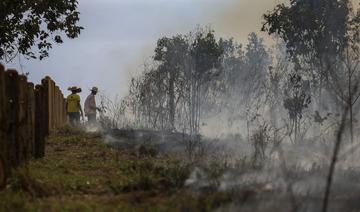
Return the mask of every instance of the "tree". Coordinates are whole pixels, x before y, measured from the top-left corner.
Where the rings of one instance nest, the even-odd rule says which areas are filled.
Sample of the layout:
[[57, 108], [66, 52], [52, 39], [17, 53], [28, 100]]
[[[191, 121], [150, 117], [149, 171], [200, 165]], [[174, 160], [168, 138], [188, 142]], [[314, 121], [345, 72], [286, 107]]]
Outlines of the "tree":
[[274, 46], [272, 46], [271, 51], [273, 59], [272, 65], [268, 67], [269, 72], [268, 74], [267, 87], [266, 92], [267, 90], [267, 96], [266, 98], [269, 105], [269, 113], [271, 126], [278, 129], [278, 121], [281, 109], [277, 106], [282, 104], [283, 97], [283, 93], [281, 87], [287, 79], [288, 72], [292, 69], [291, 63], [288, 59], [288, 54], [287, 54], [285, 45], [282, 40], [276, 39], [276, 42]]
[[237, 44], [232, 38], [227, 40], [220, 38], [219, 43], [220, 47], [223, 49], [222, 62], [222, 69], [220, 81], [217, 90], [218, 95], [216, 100], [221, 102], [217, 105], [217, 109], [218, 113], [226, 111], [232, 114], [227, 120], [229, 126], [231, 126], [234, 121], [238, 121], [240, 113], [239, 107], [243, 104], [238, 94], [242, 92], [242, 79], [244, 78], [245, 68], [245, 58], [243, 50], [241, 44]]
[[294, 142], [297, 143], [299, 139], [298, 135], [300, 131], [300, 121], [303, 116], [303, 110], [307, 108], [311, 102], [310, 96], [308, 92], [307, 84], [297, 72], [298, 71], [294, 71], [295, 73], [289, 74], [289, 78], [284, 90], [284, 94], [285, 98], [284, 97], [283, 104], [284, 108], [288, 111], [289, 117], [291, 121], [291, 132], [293, 132], [294, 138]]
[[219, 43], [220, 46], [223, 50], [222, 66], [223, 70], [223, 77], [225, 90], [223, 95], [230, 95], [229, 98], [233, 94], [238, 96], [239, 89], [241, 84], [239, 82], [241, 81], [242, 73], [244, 72], [245, 64], [245, 58], [244, 53], [242, 49], [242, 45], [235, 43], [232, 38], [227, 40], [220, 38]]
[[[357, 94], [352, 94], [351, 91], [355, 85], [353, 80], [358, 77], [354, 74], [356, 71], [356, 65], [352, 65], [356, 59], [350, 59], [348, 52], [357, 48], [359, 44], [360, 11], [354, 12], [350, 0], [337, 1], [339, 0], [290, 0], [290, 5], [286, 6], [283, 4], [278, 5], [273, 11], [264, 15], [265, 22], [262, 29], [270, 34], [276, 34], [280, 36], [286, 44], [288, 51], [296, 66], [301, 67], [297, 70], [305, 70], [304, 65], [310, 65], [309, 70], [316, 70], [309, 75], [312, 76], [312, 88], [317, 88], [319, 92], [317, 100], [321, 110], [325, 104], [325, 100], [322, 97], [322, 89], [324, 88], [331, 93], [335, 93], [338, 99], [345, 102], [350, 109], [351, 137], [353, 137], [352, 128], [352, 107], [357, 99]], [[304, 72], [300, 74], [304, 75]], [[346, 90], [341, 89], [346, 88]]]
[[277, 5], [273, 11], [264, 15], [265, 22], [262, 29], [270, 34], [278, 34], [286, 43], [288, 51], [294, 60], [304, 59], [310, 62], [316, 63], [320, 61], [313, 60], [314, 58], [318, 60], [329, 59], [325, 57], [333, 56], [343, 51], [347, 44], [348, 37], [347, 32], [349, 28], [349, 17], [351, 10], [349, 0], [344, 0], [340, 1], [336, 0], [290, 0], [290, 5], [286, 6], [282, 4]]
[[167, 72], [169, 76], [169, 87], [168, 91], [169, 99], [169, 119], [171, 130], [175, 130], [175, 110], [176, 106], [175, 101], [175, 84], [180, 73], [184, 66], [186, 58], [188, 55], [189, 46], [186, 40], [182, 36], [178, 35], [171, 38], [164, 37], [158, 40], [154, 58], [155, 61], [161, 61], [164, 68]]
[[248, 140], [250, 140], [250, 123], [254, 121], [258, 115], [259, 109], [265, 107], [261, 107], [264, 102], [262, 102], [266, 89], [265, 84], [267, 73], [268, 68], [271, 63], [271, 59], [269, 54], [267, 51], [262, 39], [257, 36], [256, 33], [250, 33], [248, 37], [248, 43], [245, 49], [245, 67], [243, 77], [239, 83], [241, 83], [242, 92], [240, 93], [242, 97], [242, 101], [245, 106], [246, 110], [245, 114], [247, 127]]
[[353, 46], [353, 48], [347, 48], [343, 55], [341, 59], [339, 68], [331, 73], [331, 84], [333, 85], [332, 90], [337, 98], [338, 98], [339, 102], [343, 103], [349, 110], [349, 116], [350, 140], [353, 144], [354, 136], [353, 129], [354, 109], [353, 111], [354, 106], [357, 102], [360, 96], [360, 93], [357, 88], [359, 86], [360, 70], [360, 53], [359, 49]]
[[223, 49], [216, 40], [213, 30], [209, 30], [204, 32], [197, 32], [194, 42], [192, 42], [190, 51], [192, 63], [191, 77], [190, 82], [191, 86], [190, 109], [191, 113], [190, 118], [190, 135], [196, 135], [200, 132], [201, 109], [204, 98], [208, 90], [208, 86], [215, 76], [218, 75], [217, 71], [221, 64], [221, 58], [223, 53]]
[[[257, 36], [256, 33], [250, 33], [248, 37], [248, 43], [246, 47], [245, 59], [246, 67], [246, 72], [245, 78], [241, 80], [244, 84], [243, 87], [244, 91], [243, 96], [249, 98], [255, 92], [261, 91], [265, 81], [267, 74], [268, 67], [271, 63], [271, 57], [267, 51], [262, 39]], [[245, 102], [248, 102], [249, 99], [245, 99]]]
[[338, 57], [347, 48], [349, 37], [349, 31], [351, 28], [351, 21], [352, 7], [348, 0], [290, 0], [290, 5], [278, 4], [274, 10], [264, 15], [265, 22], [262, 29], [270, 34], [276, 34], [280, 36], [286, 44], [287, 50], [293, 61], [299, 66], [309, 65], [310, 74], [312, 77], [313, 87], [318, 89], [318, 103], [321, 107], [323, 103], [322, 94], [322, 89], [329, 87], [325, 84], [329, 82], [329, 73], [335, 68], [335, 64]]
[[[77, 25], [79, 18], [79, 12], [77, 11], [78, 1], [76, 0], [0, 0], [0, 59], [8, 62], [10, 61], [19, 54], [23, 55], [27, 58], [38, 58], [42, 59], [50, 54], [48, 52], [52, 47], [52, 42], [58, 43], [62, 43], [64, 35], [69, 38], [77, 38], [83, 28]], [[36, 52], [33, 47], [37, 48]]]

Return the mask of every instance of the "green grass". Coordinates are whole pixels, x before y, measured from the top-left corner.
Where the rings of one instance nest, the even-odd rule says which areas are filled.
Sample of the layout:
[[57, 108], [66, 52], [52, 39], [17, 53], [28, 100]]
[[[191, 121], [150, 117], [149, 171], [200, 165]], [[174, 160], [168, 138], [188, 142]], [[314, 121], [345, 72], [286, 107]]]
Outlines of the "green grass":
[[234, 200], [238, 196], [231, 193], [212, 193], [202, 194], [194, 193], [183, 187], [184, 182], [189, 175], [192, 167], [184, 162], [181, 158], [169, 155], [164, 156], [144, 155], [139, 156], [136, 152], [138, 148], [113, 150], [105, 145], [100, 134], [89, 134], [81, 131], [64, 128], [48, 138], [45, 158], [31, 161], [13, 171], [12, 176], [6, 189], [0, 192], [0, 211], [209, 211]]

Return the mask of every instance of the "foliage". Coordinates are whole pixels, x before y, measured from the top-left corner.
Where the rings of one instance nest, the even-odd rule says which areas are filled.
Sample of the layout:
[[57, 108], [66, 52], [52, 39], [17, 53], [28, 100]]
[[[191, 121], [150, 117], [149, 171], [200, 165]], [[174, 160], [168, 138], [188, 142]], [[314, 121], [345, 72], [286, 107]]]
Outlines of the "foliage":
[[289, 86], [287, 90], [285, 90], [285, 94], [286, 98], [284, 100], [284, 108], [288, 110], [289, 117], [291, 120], [300, 119], [302, 118], [302, 114], [304, 109], [308, 107], [311, 102], [311, 97], [309, 96], [308, 89], [306, 85], [308, 85], [306, 81], [302, 80], [301, 76], [295, 73], [289, 76], [289, 82], [288, 86]]
[[266, 158], [266, 153], [265, 155], [266, 148], [268, 144], [269, 140], [269, 126], [265, 125], [259, 126], [257, 130], [256, 129], [254, 133], [251, 137], [251, 140], [254, 148], [253, 161], [253, 165], [256, 166], [262, 166]]
[[[280, 4], [276, 6], [274, 10], [264, 15], [264, 23], [262, 29], [270, 34], [279, 36], [286, 45], [286, 49], [294, 63], [295, 71], [289, 79], [288, 84], [291, 86], [285, 95], [284, 106], [287, 110], [295, 128], [295, 138], [299, 127], [298, 119], [302, 119], [302, 110], [310, 105], [310, 96], [312, 96], [317, 110], [321, 112], [327, 110], [331, 110], [337, 113], [341, 112], [338, 106], [344, 103], [350, 106], [351, 137], [353, 137], [352, 132], [353, 106], [357, 99], [357, 94], [351, 94], [352, 87], [357, 86], [356, 79], [357, 68], [353, 66], [359, 61], [359, 57], [349, 60], [349, 52], [357, 51], [360, 42], [358, 28], [360, 23], [358, 17], [360, 11], [354, 11], [351, 1], [347, 0], [342, 1], [332, 0], [290, 0], [288, 4]], [[302, 92], [304, 85], [306, 85], [306, 93]], [[330, 101], [329, 97], [335, 101]], [[292, 94], [289, 92], [296, 92]]]
[[169, 68], [177, 69], [181, 67], [183, 64], [184, 60], [185, 60], [189, 49], [188, 44], [186, 40], [183, 36], [179, 35], [171, 38], [164, 37], [158, 40], [156, 49], [155, 50], [154, 60], [156, 61], [160, 61], [164, 63], [169, 66], [171, 66]]
[[290, 0], [290, 5], [280, 4], [276, 6], [274, 10], [264, 15], [265, 22], [262, 30], [266, 31], [270, 34], [278, 34], [286, 43], [288, 52], [294, 59], [298, 59], [298, 56], [303, 56], [309, 59], [313, 58], [322, 59], [326, 55], [334, 56], [339, 53], [341, 53], [346, 46], [349, 38], [348, 36], [349, 24], [349, 15], [351, 11], [349, 0], [340, 1], [334, 0]]
[[271, 58], [268, 52], [265, 47], [263, 39], [259, 38], [255, 33], [251, 33], [248, 37], [248, 43], [245, 50], [245, 68], [244, 73], [245, 71], [244, 78], [240, 80], [243, 84], [242, 89], [243, 90], [242, 94], [245, 99], [245, 103], [254, 100], [259, 100], [262, 92], [264, 92], [264, 82], [266, 81], [268, 68], [271, 64]]
[[196, 36], [195, 40], [192, 44], [191, 54], [193, 58], [194, 62], [195, 70], [196, 70], [195, 77], [200, 79], [202, 81], [206, 81], [211, 79], [211, 70], [220, 67], [220, 58], [223, 52], [219, 45], [215, 39], [215, 34], [211, 31], [205, 33], [199, 32]]
[[[62, 43], [64, 35], [69, 38], [75, 38], [79, 36], [80, 32], [83, 28], [77, 25], [79, 18], [79, 12], [77, 11], [78, 1], [76, 0], [2, 0], [0, 3], [0, 59], [10, 61], [18, 54], [24, 55], [28, 58], [34, 58], [38, 57], [41, 59], [48, 56], [48, 52], [52, 47], [52, 42], [58, 43]], [[33, 47], [37, 47], [37, 52], [35, 52]]]

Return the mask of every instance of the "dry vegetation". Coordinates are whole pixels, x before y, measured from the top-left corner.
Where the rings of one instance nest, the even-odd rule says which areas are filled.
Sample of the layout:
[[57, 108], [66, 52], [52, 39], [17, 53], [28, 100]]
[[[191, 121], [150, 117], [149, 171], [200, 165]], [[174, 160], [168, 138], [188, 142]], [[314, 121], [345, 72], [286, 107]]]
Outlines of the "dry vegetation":
[[[185, 152], [168, 152], [162, 150], [150, 140], [144, 141], [126, 138], [110, 142], [107, 135], [96, 133], [86, 133], [82, 131], [66, 128], [56, 132], [47, 140], [46, 158], [31, 161], [27, 164], [15, 170], [6, 189], [0, 192], [0, 211], [240, 211], [318, 211], [321, 207], [321, 202], [327, 170], [327, 166], [315, 166], [306, 170], [285, 160], [283, 164], [278, 165], [268, 157], [268, 151], [257, 159], [245, 158], [237, 160], [232, 156], [228, 158], [222, 154], [218, 147], [214, 152], [208, 147], [202, 147], [201, 155], [196, 151], [190, 161], [185, 144]], [[360, 208], [356, 201], [360, 195], [356, 188], [360, 182], [358, 177], [360, 173], [355, 170], [348, 170], [340, 168], [336, 173], [333, 184], [332, 193], [329, 200], [331, 211], [348, 211]], [[260, 157], [266, 157], [265, 161]]]
[[89, 134], [79, 131], [74, 131], [67, 129], [63, 129], [49, 138], [47, 144], [46, 157], [40, 160], [35, 160], [15, 170], [8, 186], [0, 195], [0, 211], [104, 211], [205, 211], [213, 209], [232, 201], [238, 197], [231, 192], [220, 192], [201, 194], [183, 188], [184, 182], [190, 173], [190, 167], [174, 156], [163, 155], [154, 157], [145, 150], [146, 146], [114, 150], [106, 146], [100, 134]]

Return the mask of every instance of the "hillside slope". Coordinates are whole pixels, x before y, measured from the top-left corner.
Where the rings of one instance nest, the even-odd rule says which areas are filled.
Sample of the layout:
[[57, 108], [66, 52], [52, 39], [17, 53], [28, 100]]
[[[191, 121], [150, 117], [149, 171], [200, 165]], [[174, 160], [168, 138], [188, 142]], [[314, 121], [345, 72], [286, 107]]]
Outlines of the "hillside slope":
[[156, 154], [156, 150], [146, 146], [118, 149], [109, 148], [105, 143], [101, 134], [87, 133], [67, 129], [63, 129], [50, 136], [47, 142], [45, 159], [34, 160], [14, 171], [6, 189], [0, 192], [0, 211], [7, 211], [207, 211], [215, 209], [234, 200], [234, 198], [242, 198], [242, 195], [235, 195], [231, 193], [207, 192], [197, 193], [184, 188], [184, 183], [190, 172], [190, 166], [185, 164], [174, 154]]

